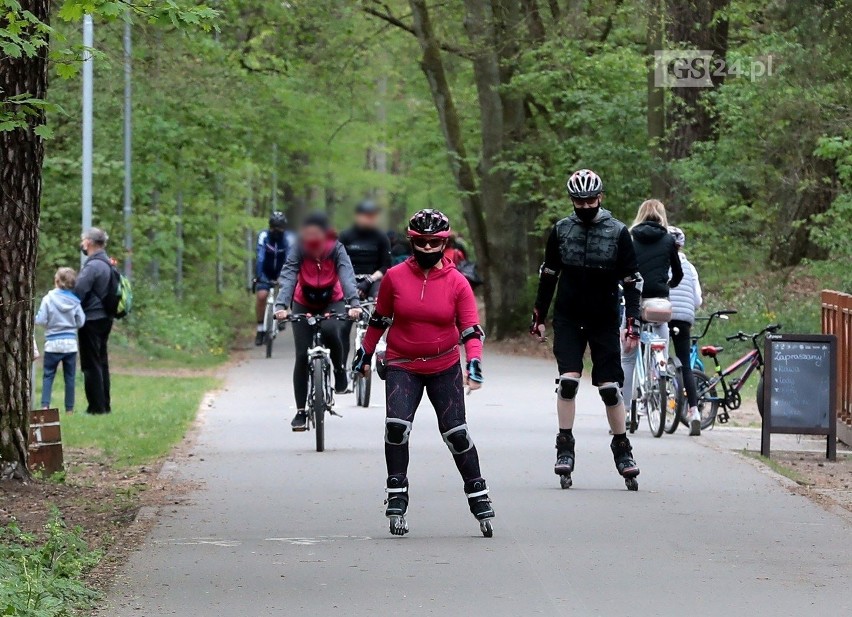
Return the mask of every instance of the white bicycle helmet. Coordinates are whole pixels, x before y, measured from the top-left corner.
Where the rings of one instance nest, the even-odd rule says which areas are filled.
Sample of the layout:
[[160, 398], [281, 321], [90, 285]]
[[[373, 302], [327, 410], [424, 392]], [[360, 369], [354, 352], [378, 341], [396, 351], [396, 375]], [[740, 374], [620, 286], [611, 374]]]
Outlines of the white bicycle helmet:
[[678, 227], [674, 226], [669, 226], [668, 229], [669, 234], [673, 237], [677, 246], [681, 248], [685, 246], [686, 239], [683, 230]]
[[600, 195], [603, 191], [603, 184], [601, 179], [594, 171], [587, 169], [581, 169], [573, 173], [569, 178], [567, 182], [567, 189], [570, 197], [577, 199], [589, 199]]

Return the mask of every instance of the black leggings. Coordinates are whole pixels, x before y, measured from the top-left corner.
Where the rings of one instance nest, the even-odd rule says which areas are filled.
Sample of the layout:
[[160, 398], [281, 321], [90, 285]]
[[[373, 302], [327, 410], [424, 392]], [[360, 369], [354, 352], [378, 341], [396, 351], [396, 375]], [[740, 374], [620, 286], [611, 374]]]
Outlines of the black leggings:
[[[293, 334], [296, 355], [293, 373], [293, 382], [297, 409], [303, 410], [306, 406], [308, 383], [308, 350], [312, 342], [312, 327], [304, 321], [293, 322]], [[331, 351], [331, 358], [336, 371], [343, 369], [343, 340], [342, 333], [344, 322], [337, 320], [329, 320], [321, 322], [322, 341]], [[343, 300], [329, 304], [325, 309], [320, 310], [312, 309], [293, 301], [292, 310], [293, 314], [311, 313], [315, 314], [332, 313], [343, 313], [345, 309], [345, 304]]]
[[[416, 410], [422, 398], [424, 389], [437, 414], [439, 429], [442, 435], [465, 424], [464, 387], [461, 366], [457, 364], [441, 373], [426, 375], [415, 374], [393, 366], [388, 367], [386, 382], [387, 418], [413, 423]], [[402, 444], [385, 443], [385, 454], [390, 487], [391, 478], [402, 483], [397, 486], [408, 486], [407, 471], [409, 460], [409, 450], [406, 436]], [[482, 480], [477, 450], [475, 446], [460, 454], [453, 454], [456, 465], [464, 481], [465, 491], [470, 493], [473, 482]], [[469, 435], [464, 435], [465, 439], [470, 439]]]
[[669, 323], [669, 328], [676, 355], [682, 366], [682, 370], [684, 386], [686, 390], [688, 403], [690, 407], [696, 407], [698, 403], [697, 392], [694, 378], [690, 364], [691, 342], [691, 325], [684, 321], [674, 320]]

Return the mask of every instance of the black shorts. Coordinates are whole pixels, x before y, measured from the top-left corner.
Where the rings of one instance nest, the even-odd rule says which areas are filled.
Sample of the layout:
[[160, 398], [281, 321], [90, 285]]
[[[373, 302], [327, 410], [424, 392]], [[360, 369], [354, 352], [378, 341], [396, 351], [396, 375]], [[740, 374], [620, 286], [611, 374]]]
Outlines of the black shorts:
[[553, 324], [554, 330], [553, 351], [557, 361], [559, 374], [570, 373], [582, 373], [586, 347], [590, 347], [592, 363], [592, 381], [594, 385], [599, 386], [605, 383], [623, 383], [624, 375], [621, 363], [621, 352], [620, 331], [617, 324], [583, 325], [576, 321], [555, 319]]

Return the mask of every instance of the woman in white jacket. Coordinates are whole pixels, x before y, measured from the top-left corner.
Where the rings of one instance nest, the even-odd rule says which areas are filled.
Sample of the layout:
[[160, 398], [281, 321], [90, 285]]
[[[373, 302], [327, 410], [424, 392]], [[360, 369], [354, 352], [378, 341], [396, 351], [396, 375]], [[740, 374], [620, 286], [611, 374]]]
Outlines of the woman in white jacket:
[[689, 408], [687, 420], [691, 436], [700, 436], [701, 417], [697, 405], [698, 404], [696, 387], [690, 365], [691, 328], [694, 324], [696, 311], [702, 304], [702, 293], [697, 271], [684, 254], [685, 236], [681, 229], [673, 226], [668, 228], [670, 234], [674, 237], [683, 271], [683, 278], [678, 286], [670, 290], [670, 300], [672, 304], [672, 318], [669, 324], [676, 355], [680, 361], [683, 368], [683, 379]]

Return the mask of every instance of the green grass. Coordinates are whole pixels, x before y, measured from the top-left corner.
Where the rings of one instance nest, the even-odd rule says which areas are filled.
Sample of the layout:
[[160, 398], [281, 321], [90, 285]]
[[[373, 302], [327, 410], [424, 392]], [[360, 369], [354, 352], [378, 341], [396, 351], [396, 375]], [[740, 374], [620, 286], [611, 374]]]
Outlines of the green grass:
[[[78, 411], [72, 415], [62, 414], [62, 437], [65, 448], [85, 448], [99, 451], [116, 466], [123, 467], [149, 463], [166, 455], [183, 437], [194, 418], [203, 394], [217, 385], [217, 379], [209, 377], [175, 377], [114, 375], [112, 379], [112, 414], [96, 416], [80, 412], [86, 407], [82, 387], [78, 386]], [[54, 406], [61, 400], [59, 384], [54, 383]]]

